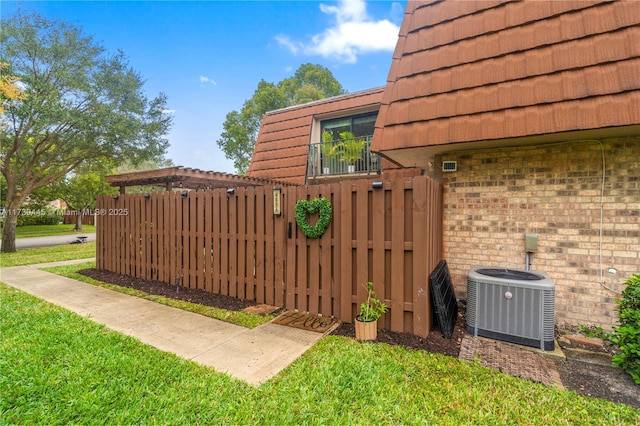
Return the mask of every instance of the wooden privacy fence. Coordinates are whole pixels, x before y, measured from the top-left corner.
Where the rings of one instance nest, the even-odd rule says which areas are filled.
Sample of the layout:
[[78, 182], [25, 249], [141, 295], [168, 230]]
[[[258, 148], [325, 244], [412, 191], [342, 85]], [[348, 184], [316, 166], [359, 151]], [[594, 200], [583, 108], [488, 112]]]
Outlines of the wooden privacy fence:
[[[274, 187], [238, 187], [232, 195], [221, 189], [200, 191], [104, 196], [98, 199], [97, 268], [145, 279], [151, 279], [291, 309], [353, 321], [360, 303], [366, 298], [366, 282], [373, 281], [377, 295], [390, 307], [379, 323], [380, 327], [427, 337], [432, 318], [428, 276], [442, 258], [442, 186], [422, 175], [414, 178], [383, 181], [383, 188], [373, 188], [371, 180], [354, 180], [322, 185], [280, 188], [281, 215], [274, 215]], [[331, 200], [334, 218], [325, 232], [319, 239], [307, 239], [296, 224], [294, 212], [297, 200], [321, 197]]]

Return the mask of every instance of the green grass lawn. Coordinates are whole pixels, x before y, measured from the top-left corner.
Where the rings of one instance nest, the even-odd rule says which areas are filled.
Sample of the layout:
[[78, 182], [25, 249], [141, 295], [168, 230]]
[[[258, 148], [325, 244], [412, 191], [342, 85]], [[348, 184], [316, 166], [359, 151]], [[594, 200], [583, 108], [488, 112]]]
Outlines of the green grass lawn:
[[51, 236], [56, 235], [71, 235], [87, 233], [95, 233], [96, 229], [94, 225], [83, 225], [83, 231], [74, 231], [75, 224], [63, 224], [61, 225], [44, 225], [22, 226], [16, 227], [16, 238], [29, 237]]
[[433, 424], [452, 425], [537, 424], [541, 425], [580, 424], [637, 424], [640, 420], [640, 410], [551, 388], [446, 356], [381, 344], [361, 343], [340, 336], [328, 336], [276, 377], [257, 388], [208, 368], [155, 349], [74, 314], [6, 286], [0, 284], [0, 390], [0, 424], [215, 424], [297, 425], [304, 424], [348, 425], [353, 424]]
[[78, 244], [36, 248], [21, 249], [13, 253], [4, 253], [0, 254], [0, 267], [4, 267], [19, 266], [49, 262], [78, 259], [91, 258], [96, 256], [96, 242]]

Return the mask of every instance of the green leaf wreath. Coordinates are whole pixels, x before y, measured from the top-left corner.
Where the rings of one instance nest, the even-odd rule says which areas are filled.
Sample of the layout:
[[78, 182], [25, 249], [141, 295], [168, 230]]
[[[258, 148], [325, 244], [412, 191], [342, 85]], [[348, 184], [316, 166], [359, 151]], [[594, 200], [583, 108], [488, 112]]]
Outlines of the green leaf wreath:
[[[295, 206], [295, 216], [297, 224], [307, 238], [314, 239], [318, 238], [323, 235], [332, 219], [332, 209], [331, 202], [325, 198], [321, 197], [319, 198], [315, 198], [311, 201], [305, 200], [298, 200]], [[315, 225], [313, 226], [308, 223], [307, 215], [316, 213], [317, 211], [319, 213], [319, 217]]]

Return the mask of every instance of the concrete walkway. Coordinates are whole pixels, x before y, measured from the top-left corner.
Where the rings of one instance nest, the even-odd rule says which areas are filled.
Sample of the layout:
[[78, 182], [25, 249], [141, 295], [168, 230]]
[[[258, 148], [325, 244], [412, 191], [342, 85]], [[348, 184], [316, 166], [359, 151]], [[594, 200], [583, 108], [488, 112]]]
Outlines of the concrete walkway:
[[82, 262], [86, 260], [5, 268], [0, 269], [0, 281], [20, 290], [69, 310], [111, 329], [136, 338], [163, 351], [169, 352], [236, 377], [256, 386], [273, 377], [295, 360], [320, 339], [322, 334], [269, 323], [250, 329], [102, 288], [39, 270], [40, 267]]

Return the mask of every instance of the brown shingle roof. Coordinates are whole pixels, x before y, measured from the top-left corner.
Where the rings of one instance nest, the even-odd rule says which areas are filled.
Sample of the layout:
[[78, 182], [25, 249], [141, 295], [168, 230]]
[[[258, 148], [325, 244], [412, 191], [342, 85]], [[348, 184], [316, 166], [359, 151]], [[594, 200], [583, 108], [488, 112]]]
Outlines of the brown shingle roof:
[[402, 154], [393, 150], [479, 141], [496, 140], [583, 130], [640, 125], [640, 1], [529, 1], [515, 2], [493, 1], [464, 2], [452, 1], [408, 1], [376, 127], [372, 149], [402, 162]]

